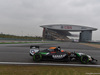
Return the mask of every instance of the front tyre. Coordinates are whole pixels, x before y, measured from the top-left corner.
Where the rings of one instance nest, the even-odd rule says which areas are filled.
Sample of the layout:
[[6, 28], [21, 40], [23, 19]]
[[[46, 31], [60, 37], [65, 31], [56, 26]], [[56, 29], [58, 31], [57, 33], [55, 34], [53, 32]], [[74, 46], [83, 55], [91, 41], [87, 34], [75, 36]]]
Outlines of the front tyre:
[[43, 56], [39, 53], [35, 53], [33, 56], [33, 60], [37, 62], [41, 61], [42, 57]]
[[82, 55], [80, 58], [81, 63], [86, 64], [89, 62], [89, 59], [87, 55]]

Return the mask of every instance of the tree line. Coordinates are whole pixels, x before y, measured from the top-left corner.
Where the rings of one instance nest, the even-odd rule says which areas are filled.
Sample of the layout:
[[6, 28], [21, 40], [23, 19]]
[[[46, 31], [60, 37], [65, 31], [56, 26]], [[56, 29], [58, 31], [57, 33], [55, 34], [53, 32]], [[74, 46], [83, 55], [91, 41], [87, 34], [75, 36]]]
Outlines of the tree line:
[[35, 37], [31, 36], [19, 36], [7, 34], [0, 34], [0, 39], [10, 39], [23, 40], [42, 40], [42, 37], [36, 36]]

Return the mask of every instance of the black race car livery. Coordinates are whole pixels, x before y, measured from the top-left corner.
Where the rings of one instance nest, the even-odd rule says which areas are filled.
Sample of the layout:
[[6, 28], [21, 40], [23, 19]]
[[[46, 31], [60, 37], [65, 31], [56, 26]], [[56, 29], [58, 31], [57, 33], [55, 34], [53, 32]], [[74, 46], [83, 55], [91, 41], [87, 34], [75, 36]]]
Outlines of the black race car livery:
[[33, 56], [33, 60], [37, 62], [44, 60], [58, 61], [67, 61], [65, 62], [74, 61], [78, 61], [84, 64], [91, 63], [96, 64], [97, 62], [97, 60], [92, 57], [91, 56], [84, 53], [69, 52], [68, 52], [60, 49], [62, 48], [58, 47], [60, 46], [56, 47], [51, 47], [47, 49], [41, 50], [40, 51], [39, 46], [30, 46], [30, 55]]

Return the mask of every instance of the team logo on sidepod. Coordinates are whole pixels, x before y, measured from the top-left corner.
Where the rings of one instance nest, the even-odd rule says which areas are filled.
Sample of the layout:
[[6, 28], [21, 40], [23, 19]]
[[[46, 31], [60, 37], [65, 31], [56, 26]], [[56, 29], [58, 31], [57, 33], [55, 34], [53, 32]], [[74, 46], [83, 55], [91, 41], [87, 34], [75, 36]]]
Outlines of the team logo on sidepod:
[[55, 59], [61, 59], [67, 55], [65, 54], [63, 55], [53, 55], [51, 56]]

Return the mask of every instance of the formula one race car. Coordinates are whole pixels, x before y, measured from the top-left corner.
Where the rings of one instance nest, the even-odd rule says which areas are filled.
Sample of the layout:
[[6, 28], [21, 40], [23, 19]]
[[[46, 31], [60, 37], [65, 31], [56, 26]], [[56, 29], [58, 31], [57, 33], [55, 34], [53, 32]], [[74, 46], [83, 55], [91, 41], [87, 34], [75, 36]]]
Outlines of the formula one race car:
[[37, 62], [44, 60], [60, 61], [64, 61], [68, 62], [73, 61], [78, 61], [84, 64], [90, 63], [94, 64], [98, 63], [96, 62], [98, 61], [89, 55], [87, 55], [84, 53], [79, 53], [73, 52], [69, 52], [62, 50], [61, 50], [60, 46], [56, 47], [51, 47], [48, 49], [41, 50], [40, 51], [39, 46], [30, 46], [30, 55], [33, 56], [33, 60]]

